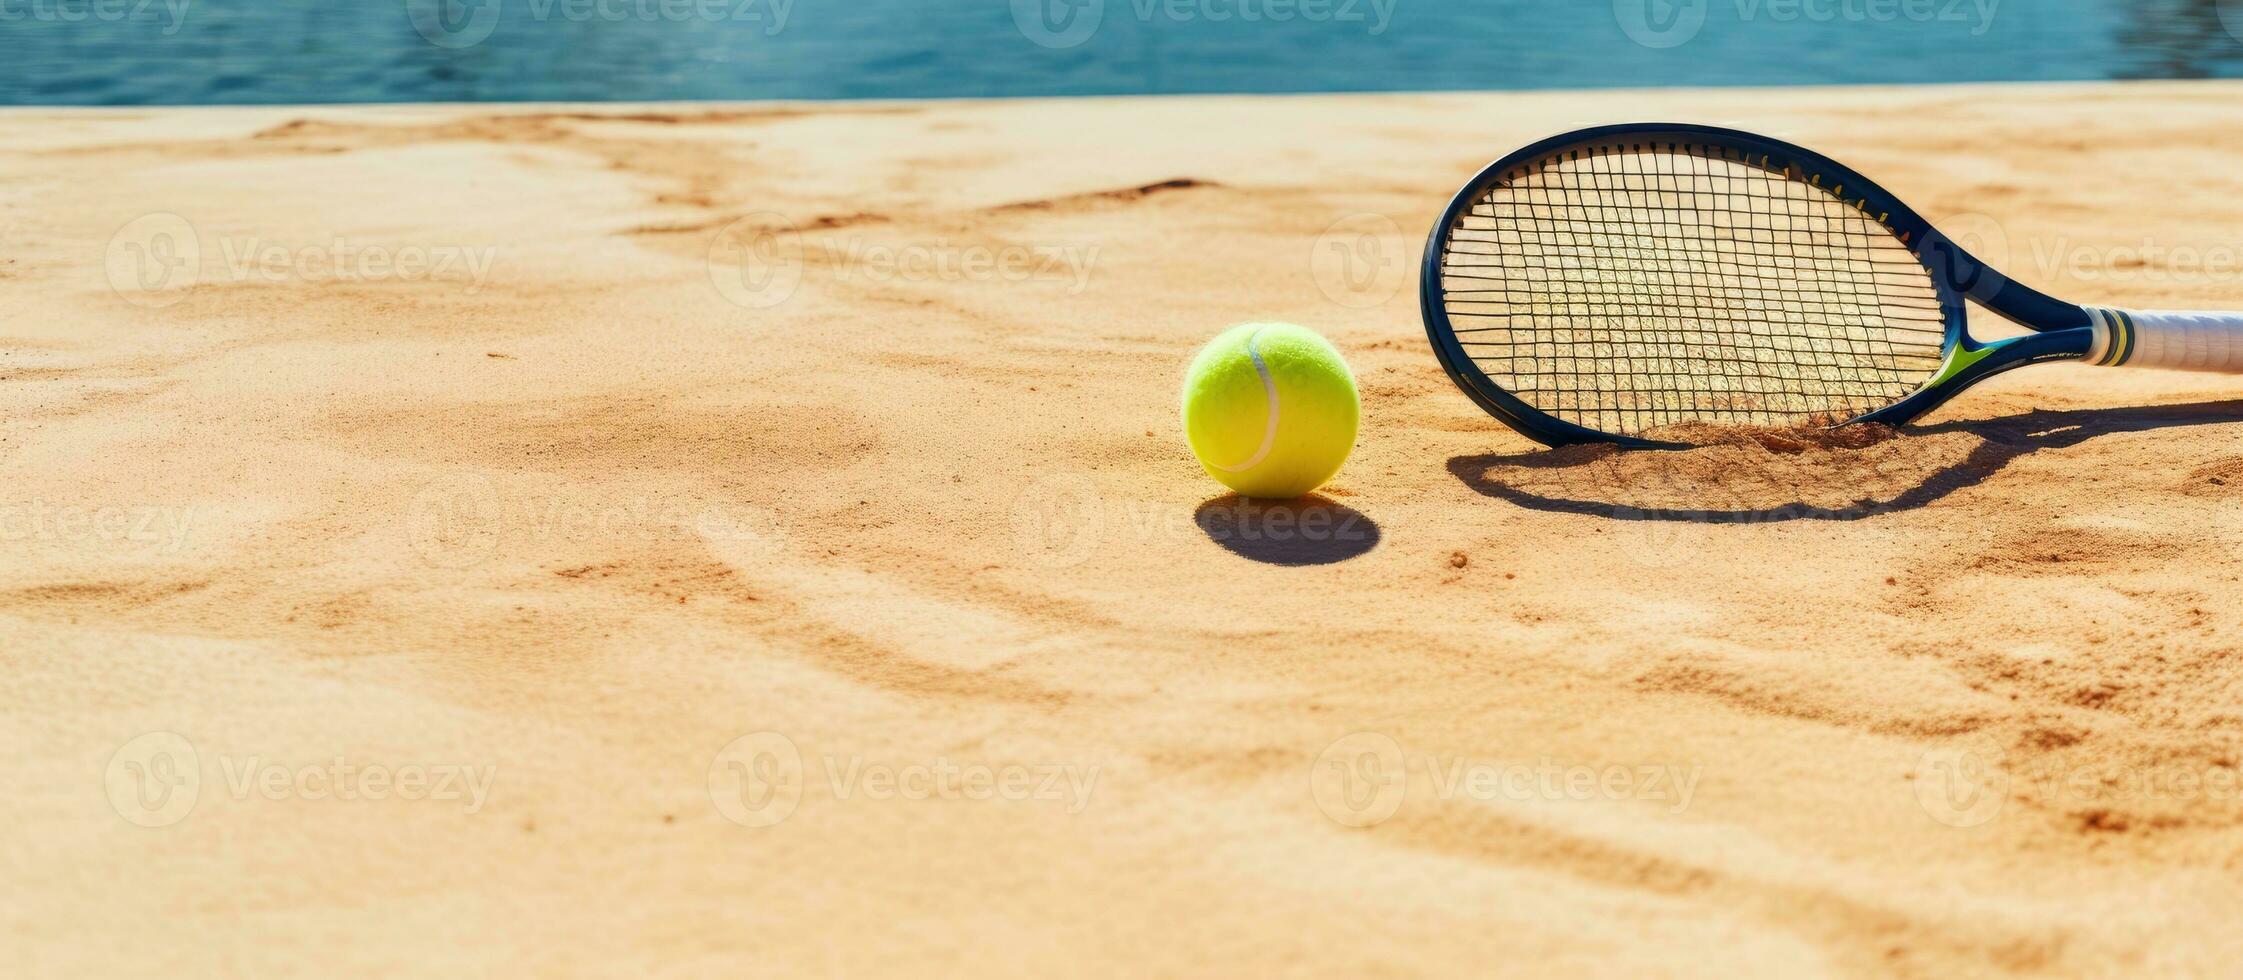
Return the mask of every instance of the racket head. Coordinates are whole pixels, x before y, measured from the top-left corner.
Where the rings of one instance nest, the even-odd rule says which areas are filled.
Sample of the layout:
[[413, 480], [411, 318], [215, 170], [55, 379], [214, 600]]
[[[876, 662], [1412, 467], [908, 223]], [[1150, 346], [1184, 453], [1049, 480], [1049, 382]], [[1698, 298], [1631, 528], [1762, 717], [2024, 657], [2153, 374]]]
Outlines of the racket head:
[[[1650, 431], [1681, 423], [1835, 424], [1868, 418], [1897, 423], [1943, 399], [1926, 397], [1957, 349], [1969, 349], [1963, 298], [2000, 292], [2006, 283], [1896, 197], [1850, 167], [1790, 143], [1738, 130], [1674, 123], [1639, 123], [1583, 129], [1534, 142], [1486, 166], [1454, 197], [1429, 236], [1421, 276], [1421, 305], [1428, 336], [1445, 371], [1484, 411], [1547, 446], [1596, 441], [1664, 449], [1682, 445]], [[1731, 356], [1742, 344], [1758, 358], [1826, 359], [1824, 381], [1780, 379], [1751, 391], [1751, 358]], [[1884, 320], [1876, 292], [1890, 276], [1906, 306], [1904, 344]], [[1844, 239], [1855, 259], [1797, 254], [1818, 225]], [[1471, 262], [1502, 261], [1507, 247], [1540, 269], [1470, 269]], [[1646, 339], [1662, 320], [1696, 323], [1674, 340]], [[1760, 309], [1708, 318], [1703, 309], [1742, 298]], [[1759, 227], [1753, 207], [1783, 208], [1783, 227]], [[1555, 282], [1535, 281], [1566, 262], [1579, 265]], [[1704, 276], [1707, 262], [1745, 265]], [[1606, 221], [1635, 207], [1650, 217]], [[1699, 313], [1657, 305], [1694, 302]], [[1822, 336], [1810, 330], [1786, 319], [1814, 321]], [[1731, 390], [1684, 390], [1702, 384]]]

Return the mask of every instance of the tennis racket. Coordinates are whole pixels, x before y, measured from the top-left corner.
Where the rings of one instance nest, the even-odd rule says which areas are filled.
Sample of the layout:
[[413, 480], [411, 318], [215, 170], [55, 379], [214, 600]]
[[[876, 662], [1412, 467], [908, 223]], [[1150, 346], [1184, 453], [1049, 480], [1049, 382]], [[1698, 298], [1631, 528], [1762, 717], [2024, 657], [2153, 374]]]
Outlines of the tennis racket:
[[[2055, 360], [2243, 373], [2243, 313], [2129, 311], [2069, 304], [2013, 281], [1978, 261], [1885, 190], [1849, 168], [1797, 146], [1745, 132], [1680, 124], [1635, 124], [1581, 130], [1536, 142], [1486, 167], [1456, 196], [1432, 232], [1424, 259], [1421, 299], [1429, 339], [1449, 376], [1485, 410], [1527, 436], [1550, 446], [1593, 441], [1671, 448], [1691, 424], [1789, 426], [1909, 422], [1984, 378], [2024, 365]], [[1966, 331], [1965, 296], [2034, 333], [1981, 343]]]

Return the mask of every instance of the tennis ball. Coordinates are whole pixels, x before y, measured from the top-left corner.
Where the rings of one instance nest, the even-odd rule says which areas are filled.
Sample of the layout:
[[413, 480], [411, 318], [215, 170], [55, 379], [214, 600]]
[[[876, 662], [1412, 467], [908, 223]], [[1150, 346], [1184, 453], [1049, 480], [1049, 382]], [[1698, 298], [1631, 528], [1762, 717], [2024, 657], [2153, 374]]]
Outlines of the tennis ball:
[[1260, 498], [1289, 498], [1303, 495], [1328, 481], [1348, 458], [1357, 436], [1360, 406], [1354, 380], [1341, 354], [1319, 334], [1298, 325], [1271, 322], [1242, 324], [1226, 330], [1201, 350], [1190, 365], [1183, 393], [1182, 416], [1189, 447], [1210, 476], [1244, 496]]

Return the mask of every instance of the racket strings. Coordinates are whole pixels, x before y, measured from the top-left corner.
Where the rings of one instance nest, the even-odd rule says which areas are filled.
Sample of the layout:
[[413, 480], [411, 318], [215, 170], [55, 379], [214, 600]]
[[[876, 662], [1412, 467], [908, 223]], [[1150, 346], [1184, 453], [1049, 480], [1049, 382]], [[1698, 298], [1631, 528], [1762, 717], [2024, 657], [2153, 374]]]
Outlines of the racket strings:
[[1818, 186], [1704, 150], [1680, 146], [1572, 154], [1542, 163], [1486, 189], [1450, 230], [1442, 255], [1443, 302], [1461, 346], [1493, 381], [1540, 411], [1598, 431], [1631, 435], [1686, 422], [1770, 425], [1831, 423], [1873, 411], [1915, 391], [1942, 363], [1945, 317], [1929, 273], [1886, 228]]

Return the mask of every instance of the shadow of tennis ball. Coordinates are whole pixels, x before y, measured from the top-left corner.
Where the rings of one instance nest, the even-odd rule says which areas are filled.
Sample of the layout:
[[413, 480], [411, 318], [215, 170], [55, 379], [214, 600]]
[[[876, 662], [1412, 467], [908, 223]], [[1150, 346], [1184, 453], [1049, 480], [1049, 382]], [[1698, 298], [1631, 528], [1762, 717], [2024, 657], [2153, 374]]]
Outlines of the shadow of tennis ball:
[[1195, 523], [1213, 542], [1239, 556], [1267, 564], [1291, 566], [1330, 564], [1360, 556], [1375, 548], [1382, 536], [1378, 524], [1362, 513], [1316, 493], [1285, 501], [1267, 501], [1231, 494], [1205, 501], [1194, 513]]

